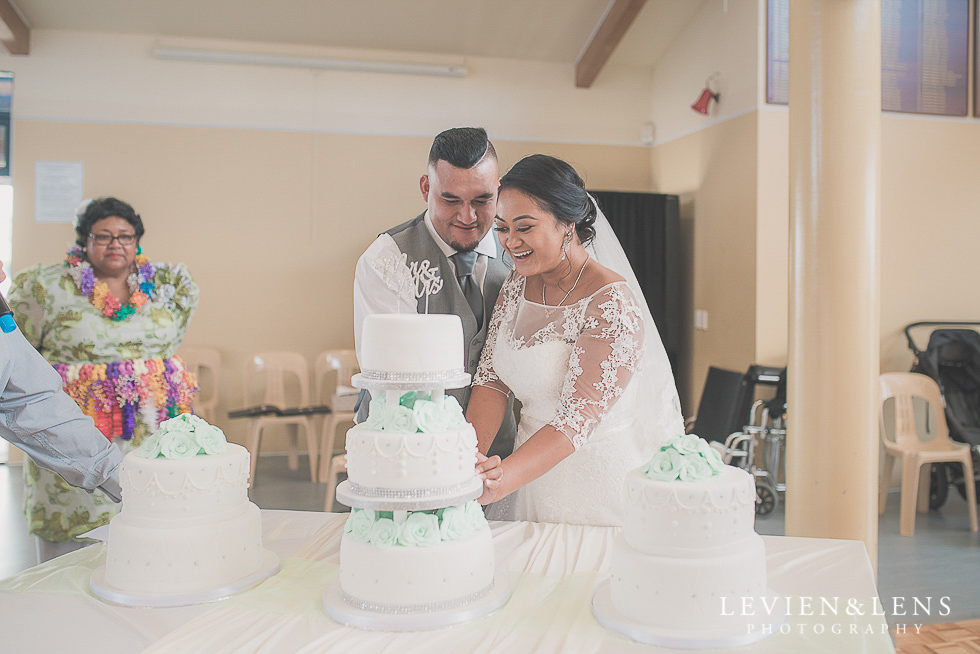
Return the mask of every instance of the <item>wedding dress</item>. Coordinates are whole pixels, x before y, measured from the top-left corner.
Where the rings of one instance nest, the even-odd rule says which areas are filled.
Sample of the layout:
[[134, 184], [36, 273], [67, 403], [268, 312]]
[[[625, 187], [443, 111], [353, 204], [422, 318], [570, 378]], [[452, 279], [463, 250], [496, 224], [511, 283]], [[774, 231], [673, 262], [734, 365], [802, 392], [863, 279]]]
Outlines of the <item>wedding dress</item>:
[[625, 511], [625, 473], [647, 462], [662, 442], [683, 432], [683, 421], [669, 362], [642, 293], [616, 237], [601, 212], [596, 224], [597, 236], [589, 253], [627, 280], [606, 285], [588, 297], [567, 306], [548, 306], [525, 299], [525, 278], [513, 270], [505, 282], [489, 325], [486, 346], [473, 383], [512, 393], [522, 404], [515, 449], [548, 423], [569, 437], [576, 450], [546, 473], [486, 509], [490, 519], [598, 525], [622, 525]]

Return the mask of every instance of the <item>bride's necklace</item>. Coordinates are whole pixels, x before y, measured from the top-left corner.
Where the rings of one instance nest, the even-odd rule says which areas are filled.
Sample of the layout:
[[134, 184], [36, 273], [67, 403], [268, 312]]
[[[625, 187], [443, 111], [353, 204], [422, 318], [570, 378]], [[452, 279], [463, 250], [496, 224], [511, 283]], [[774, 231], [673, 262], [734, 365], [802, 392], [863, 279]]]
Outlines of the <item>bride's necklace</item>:
[[[586, 266], [590, 259], [590, 254], [587, 253], [586, 259], [583, 263], [577, 276], [572, 286], [562, 299], [555, 306], [561, 306], [564, 302], [575, 289], [580, 280]], [[546, 290], [546, 285], [542, 277], [542, 304], [548, 306], [545, 298]]]

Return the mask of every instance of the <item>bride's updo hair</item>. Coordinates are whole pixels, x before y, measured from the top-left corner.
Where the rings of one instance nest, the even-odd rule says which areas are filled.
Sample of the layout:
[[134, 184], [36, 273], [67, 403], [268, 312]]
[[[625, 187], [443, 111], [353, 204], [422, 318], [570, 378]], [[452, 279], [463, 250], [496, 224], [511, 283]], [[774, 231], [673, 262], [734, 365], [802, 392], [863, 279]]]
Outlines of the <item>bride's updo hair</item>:
[[585, 246], [595, 237], [594, 225], [597, 213], [595, 205], [587, 193], [582, 179], [571, 165], [554, 157], [541, 154], [535, 154], [524, 158], [512, 167], [501, 179], [499, 190], [512, 189], [519, 191], [533, 199], [541, 208], [555, 216], [562, 223], [573, 224], [580, 241]]

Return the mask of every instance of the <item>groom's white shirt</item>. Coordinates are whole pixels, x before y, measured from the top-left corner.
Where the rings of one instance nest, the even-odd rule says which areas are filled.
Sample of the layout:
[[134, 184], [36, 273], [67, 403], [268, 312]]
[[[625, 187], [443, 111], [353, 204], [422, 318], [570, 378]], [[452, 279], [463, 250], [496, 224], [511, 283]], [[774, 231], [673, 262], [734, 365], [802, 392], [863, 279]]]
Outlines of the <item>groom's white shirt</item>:
[[[355, 349], [360, 359], [360, 338], [364, 318], [368, 315], [378, 313], [387, 314], [398, 313], [413, 314], [418, 312], [417, 299], [409, 293], [399, 297], [386, 285], [379, 269], [381, 261], [392, 258], [396, 259], [401, 255], [401, 251], [389, 233], [382, 233], [360, 257], [355, 268], [353, 299], [354, 307], [354, 331]], [[488, 257], [496, 258], [497, 250], [494, 236], [491, 229], [474, 249], [479, 255], [473, 273], [482, 290], [488, 265]], [[447, 258], [457, 252], [438, 235], [426, 210], [424, 217], [424, 223], [433, 240]], [[455, 269], [450, 276], [455, 280]], [[440, 271], [444, 278], [449, 276]], [[408, 274], [407, 265], [404, 272]]]

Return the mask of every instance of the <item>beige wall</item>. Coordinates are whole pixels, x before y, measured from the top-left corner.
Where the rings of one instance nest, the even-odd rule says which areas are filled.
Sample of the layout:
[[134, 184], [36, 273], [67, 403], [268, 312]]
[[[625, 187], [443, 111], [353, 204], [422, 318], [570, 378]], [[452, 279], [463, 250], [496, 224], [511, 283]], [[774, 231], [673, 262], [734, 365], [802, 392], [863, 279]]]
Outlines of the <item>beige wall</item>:
[[[354, 261], [380, 231], [413, 217], [424, 209], [418, 186], [432, 138], [130, 125], [90, 124], [20, 120], [16, 122], [14, 257], [9, 269], [15, 271], [38, 262], [56, 263], [75, 234], [70, 224], [40, 224], [33, 221], [33, 162], [40, 160], [83, 161], [86, 196], [113, 194], [132, 203], [145, 221], [144, 251], [154, 260], [185, 261], [201, 288], [200, 307], [187, 332], [186, 344], [217, 346], [225, 363], [218, 415], [243, 405], [240, 374], [248, 353], [266, 349], [295, 349], [310, 358], [322, 349], [353, 346], [351, 293]], [[617, 190], [647, 190], [651, 164], [647, 148], [497, 141], [503, 170], [528, 153], [548, 152], [574, 163], [592, 187]], [[217, 420], [233, 440], [244, 441], [242, 421]], [[267, 449], [279, 447], [274, 433]]]
[[[756, 252], [757, 246], [756, 149], [757, 127], [755, 114], [747, 114], [657, 146], [652, 151], [654, 185], [657, 191], [681, 195], [686, 289], [684, 330], [688, 335], [685, 357], [691, 364], [679, 389], [685, 416], [694, 416], [709, 365], [742, 370], [756, 357]], [[693, 313], [695, 309], [708, 311], [708, 330], [693, 330]]]
[[[887, 113], [882, 116], [881, 299], [881, 367], [882, 371], [907, 370], [913, 361], [902, 331], [905, 325], [921, 320], [959, 320], [980, 321], [980, 258], [976, 251], [980, 238], [980, 150], [980, 119], [932, 119]], [[917, 344], [923, 348], [929, 336], [929, 330], [918, 332]]]

